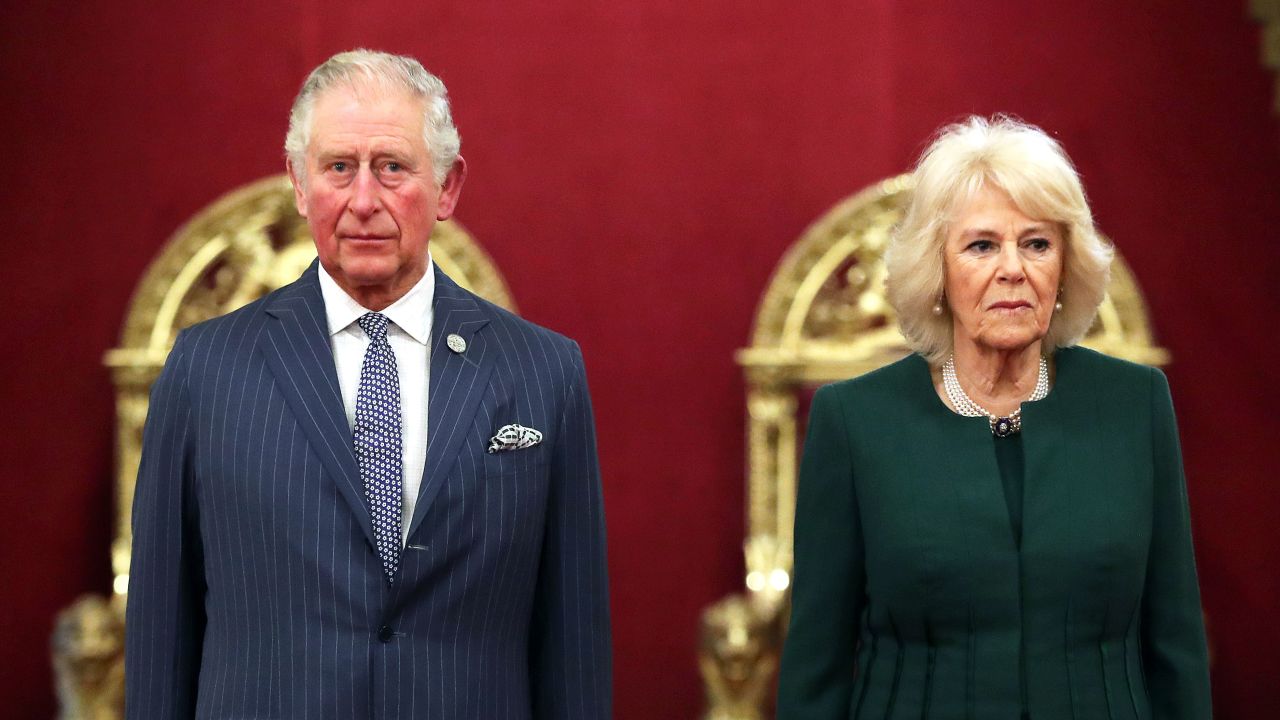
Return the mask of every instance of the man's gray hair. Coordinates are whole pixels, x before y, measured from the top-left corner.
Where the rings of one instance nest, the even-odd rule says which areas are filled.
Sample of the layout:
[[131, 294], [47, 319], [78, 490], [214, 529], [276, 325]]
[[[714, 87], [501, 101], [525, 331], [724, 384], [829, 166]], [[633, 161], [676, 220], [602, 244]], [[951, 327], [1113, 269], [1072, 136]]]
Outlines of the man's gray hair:
[[285, 152], [291, 164], [301, 172], [310, 137], [314, 105], [321, 94], [335, 86], [371, 85], [383, 89], [403, 90], [424, 101], [424, 139], [432, 158], [434, 178], [441, 184], [456, 160], [460, 150], [460, 136], [452, 120], [446, 87], [440, 79], [429, 72], [415, 58], [364, 49], [357, 49], [334, 55], [312, 71], [302, 86], [292, 106], [285, 143]]

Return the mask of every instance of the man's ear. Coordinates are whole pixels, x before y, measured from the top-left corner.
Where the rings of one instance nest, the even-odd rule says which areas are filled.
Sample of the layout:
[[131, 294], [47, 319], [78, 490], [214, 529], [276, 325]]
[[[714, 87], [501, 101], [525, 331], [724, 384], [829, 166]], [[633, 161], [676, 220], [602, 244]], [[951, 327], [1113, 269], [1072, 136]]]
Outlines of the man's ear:
[[300, 169], [295, 167], [292, 159], [286, 159], [286, 169], [294, 191], [295, 197], [295, 204], [300, 217], [307, 218], [307, 213], [306, 197], [304, 192], [302, 179], [305, 172], [305, 168]]
[[467, 167], [465, 159], [459, 154], [441, 185], [441, 192], [438, 202], [436, 219], [442, 221], [452, 216], [457, 204], [467, 173]]

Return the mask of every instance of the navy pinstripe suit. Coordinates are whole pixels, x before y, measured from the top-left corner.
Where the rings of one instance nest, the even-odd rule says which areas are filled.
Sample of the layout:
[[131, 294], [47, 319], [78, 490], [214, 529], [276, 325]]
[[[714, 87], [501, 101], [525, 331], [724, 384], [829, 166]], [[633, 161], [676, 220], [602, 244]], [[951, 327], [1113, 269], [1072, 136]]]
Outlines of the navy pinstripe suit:
[[[330, 349], [315, 264], [297, 281], [244, 308], [182, 332], [153, 390], [133, 511], [133, 551], [127, 612], [126, 715], [133, 720], [177, 718], [607, 718], [611, 703], [611, 666], [603, 510], [592, 416], [582, 360], [577, 344], [482, 301], [436, 269], [426, 468], [398, 575], [388, 584], [373, 546], [371, 521], [358, 472]], [[542, 430], [544, 442], [529, 449], [487, 454], [488, 439], [508, 422]], [[453, 332], [468, 340], [465, 353], [449, 352], [444, 339]]]

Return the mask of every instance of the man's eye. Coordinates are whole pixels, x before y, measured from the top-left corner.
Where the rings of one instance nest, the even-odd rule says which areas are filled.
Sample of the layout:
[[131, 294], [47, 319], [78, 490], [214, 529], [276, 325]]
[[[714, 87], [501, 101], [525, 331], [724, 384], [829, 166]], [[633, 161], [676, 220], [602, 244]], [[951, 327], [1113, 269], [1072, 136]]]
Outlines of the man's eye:
[[331, 164], [331, 169], [336, 172], [342, 173], [347, 171], [348, 167], [348, 163], [342, 161], [338, 161]]
[[383, 166], [385, 171], [394, 173], [402, 171], [402, 166], [396, 162], [388, 162]]

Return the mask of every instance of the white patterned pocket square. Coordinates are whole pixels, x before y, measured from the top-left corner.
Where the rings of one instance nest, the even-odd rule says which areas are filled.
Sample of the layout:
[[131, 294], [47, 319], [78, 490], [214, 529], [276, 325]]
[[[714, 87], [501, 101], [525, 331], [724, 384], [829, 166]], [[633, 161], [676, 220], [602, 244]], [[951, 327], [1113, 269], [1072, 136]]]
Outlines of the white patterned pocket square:
[[540, 431], [517, 424], [508, 424], [499, 429], [496, 435], [490, 439], [488, 450], [489, 454], [505, 451], [529, 448], [541, 443], [543, 436]]

